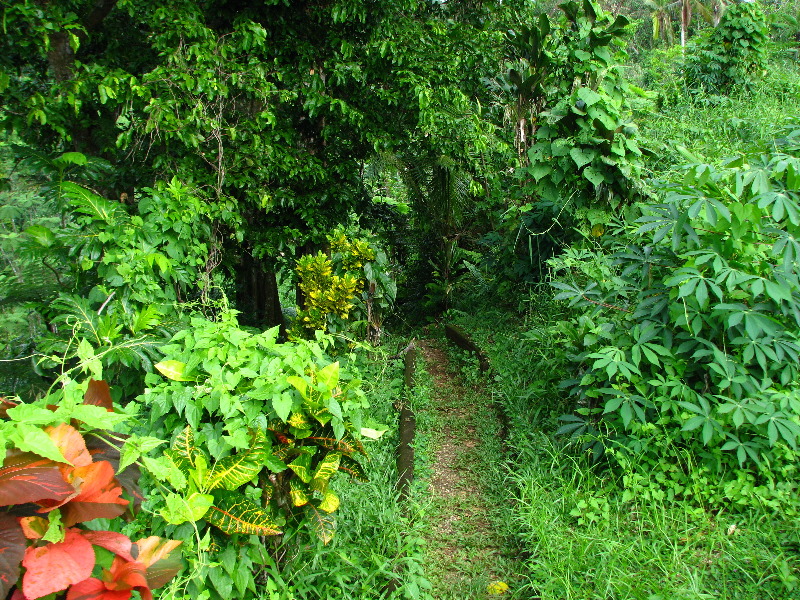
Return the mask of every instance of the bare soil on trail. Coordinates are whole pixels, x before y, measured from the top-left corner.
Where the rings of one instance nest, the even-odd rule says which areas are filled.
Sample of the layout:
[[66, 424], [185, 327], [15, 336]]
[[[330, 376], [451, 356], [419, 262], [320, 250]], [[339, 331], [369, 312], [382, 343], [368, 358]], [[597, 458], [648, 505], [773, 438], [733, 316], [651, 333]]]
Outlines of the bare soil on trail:
[[485, 486], [485, 450], [481, 437], [499, 433], [500, 425], [492, 416], [484, 390], [466, 384], [460, 372], [455, 374], [446, 352], [433, 341], [422, 340], [419, 344], [428, 372], [433, 380], [432, 403], [434, 418], [432, 473], [429, 484], [431, 511], [431, 532], [427, 540], [433, 595], [438, 600], [487, 598], [487, 585], [502, 579], [507, 561], [503, 557], [505, 544], [489, 520], [491, 502], [487, 497]]

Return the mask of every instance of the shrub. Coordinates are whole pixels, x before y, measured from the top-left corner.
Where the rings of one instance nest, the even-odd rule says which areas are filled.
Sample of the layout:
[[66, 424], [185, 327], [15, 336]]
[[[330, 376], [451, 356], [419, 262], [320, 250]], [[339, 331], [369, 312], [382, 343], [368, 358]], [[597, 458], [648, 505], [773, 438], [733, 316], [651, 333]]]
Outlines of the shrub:
[[729, 160], [722, 169], [703, 164], [689, 165], [681, 182], [664, 185], [664, 204], [642, 208], [637, 228], [619, 225], [593, 255], [603, 276], [594, 279], [587, 268], [569, 282], [564, 277], [554, 283], [563, 298], [585, 312], [572, 322], [584, 350], [573, 356], [578, 376], [571, 384], [578, 403], [576, 414], [564, 416], [561, 431], [588, 442], [599, 454], [605, 448], [626, 469], [637, 470], [649, 480], [652, 472], [662, 472], [673, 494], [694, 497], [715, 504], [726, 502], [787, 506], [796, 504], [796, 467], [800, 429], [800, 367], [800, 158], [800, 127], [788, 132], [784, 151]]
[[[137, 590], [143, 598], [153, 598], [150, 590], [165, 585], [182, 568], [181, 553], [173, 551], [182, 543], [151, 536], [134, 543], [121, 533], [88, 529], [81, 524], [97, 519], [116, 519], [128, 510], [129, 501], [122, 497], [123, 490], [140, 499], [135, 481], [139, 472], [122, 463], [119, 450], [103, 439], [109, 427], [128, 418], [114, 413], [108, 383], [93, 379], [82, 385], [68, 381], [63, 390], [49, 395], [38, 403], [26, 404], [0, 398], [0, 448], [10, 445], [0, 469], [0, 586], [0, 597], [5, 598], [16, 583], [11, 600], [34, 600], [44, 597], [62, 597], [98, 600], [111, 597], [126, 600]], [[88, 437], [81, 431], [95, 430], [95, 435]]]
[[686, 64], [686, 76], [688, 85], [693, 88], [706, 90], [711, 93], [726, 94], [736, 88], [749, 86], [764, 70], [769, 40], [769, 30], [764, 13], [757, 3], [749, 2], [732, 4], [724, 13], [719, 25], [698, 41], [689, 46]]

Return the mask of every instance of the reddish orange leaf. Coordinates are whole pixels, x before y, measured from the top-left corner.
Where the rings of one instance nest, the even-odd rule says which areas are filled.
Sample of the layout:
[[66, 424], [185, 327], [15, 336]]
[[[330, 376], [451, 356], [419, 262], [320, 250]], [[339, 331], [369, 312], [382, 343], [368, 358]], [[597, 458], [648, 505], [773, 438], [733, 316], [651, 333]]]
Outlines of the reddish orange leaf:
[[146, 565], [138, 561], [128, 562], [118, 556], [114, 560], [109, 571], [104, 573], [103, 579], [107, 588], [112, 590], [139, 589], [148, 589], [148, 585], [145, 573], [146, 571]]
[[22, 563], [26, 570], [23, 580], [22, 590], [28, 600], [35, 600], [46, 595], [63, 590], [71, 585], [84, 580], [90, 576], [95, 564], [95, 555], [91, 544], [76, 529], [67, 529], [64, 542], [49, 544], [43, 547], [27, 547]]
[[20, 565], [24, 555], [26, 540], [16, 517], [6, 514], [0, 514], [0, 598], [6, 598], [11, 587], [17, 582], [20, 572]]
[[66, 526], [98, 518], [115, 518], [124, 513], [128, 503], [126, 499], [120, 497], [122, 489], [114, 477], [113, 467], [106, 461], [101, 461], [73, 469], [70, 478], [71, 483], [79, 490], [78, 494], [62, 507], [62, 520]]
[[4, 419], [8, 418], [7, 410], [16, 406], [18, 406], [16, 402], [10, 399], [2, 397], [0, 400], [0, 419]]
[[89, 578], [72, 586], [67, 593], [66, 600], [128, 600], [131, 596], [131, 590], [108, 590], [103, 582], [95, 578]]
[[41, 517], [32, 516], [30, 517], [23, 517], [19, 519], [19, 523], [26, 538], [33, 540], [41, 539], [47, 531], [49, 524], [48, 520]]
[[127, 561], [134, 561], [131, 552], [133, 544], [130, 538], [122, 534], [108, 531], [84, 531], [83, 536], [92, 544], [106, 549], [121, 557]]
[[181, 543], [180, 541], [163, 539], [157, 536], [152, 536], [138, 541], [136, 545], [139, 551], [137, 560], [145, 565], [148, 584], [151, 589], [156, 589], [164, 585], [169, 581], [184, 567], [180, 552], [173, 552]]
[[105, 408], [109, 411], [113, 411], [113, 403], [110, 392], [110, 388], [108, 384], [105, 380], [98, 380], [90, 379], [84, 398], [84, 404], [99, 406]]
[[16, 505], [47, 500], [63, 501], [74, 495], [75, 491], [72, 485], [65, 481], [59, 469], [60, 464], [32, 453], [22, 452], [12, 450], [7, 453], [6, 458], [0, 470], [0, 506]]
[[92, 462], [92, 458], [87, 449], [85, 441], [81, 433], [76, 429], [70, 425], [63, 423], [61, 425], [48, 427], [44, 430], [61, 452], [64, 458], [76, 467], [85, 466]]

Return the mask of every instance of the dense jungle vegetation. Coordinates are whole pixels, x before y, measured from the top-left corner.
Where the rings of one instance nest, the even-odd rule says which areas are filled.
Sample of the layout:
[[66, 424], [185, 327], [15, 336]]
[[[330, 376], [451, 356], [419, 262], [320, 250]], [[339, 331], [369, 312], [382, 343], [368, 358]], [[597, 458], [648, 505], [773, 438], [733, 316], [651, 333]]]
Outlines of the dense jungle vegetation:
[[[569, 0], [3, 0], [0, 45], [0, 543], [0, 599], [39, 600], [474, 598], [667, 600], [800, 598], [800, 5], [796, 0]], [[444, 416], [434, 408], [445, 393], [454, 416], [471, 418], [481, 445], [464, 468], [485, 493], [472, 510], [432, 508], [429, 487]], [[463, 517], [468, 528], [494, 531], [497, 559], [461, 587], [440, 573], [436, 522]], [[432, 392], [446, 367], [419, 359], [416, 386], [405, 384], [403, 358], [416, 344], [442, 348], [442, 324], [456, 324], [476, 340], [488, 360], [450, 351], [450, 392]], [[416, 411], [415, 480], [400, 499], [397, 482], [398, 413], [405, 407]], [[461, 532], [448, 545], [484, 557]]]

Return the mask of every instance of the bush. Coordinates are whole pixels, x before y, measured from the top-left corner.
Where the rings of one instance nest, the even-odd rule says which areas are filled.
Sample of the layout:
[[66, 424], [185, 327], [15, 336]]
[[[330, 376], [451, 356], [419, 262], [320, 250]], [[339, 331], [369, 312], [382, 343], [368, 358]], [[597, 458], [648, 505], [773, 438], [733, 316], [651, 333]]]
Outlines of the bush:
[[769, 39], [769, 31], [764, 13], [756, 3], [738, 3], [731, 6], [726, 10], [718, 26], [688, 48], [686, 66], [686, 78], [690, 87], [705, 90], [712, 93], [726, 94], [738, 87], [747, 87], [764, 71]]
[[[572, 383], [577, 405], [576, 414], [562, 417], [561, 431], [588, 442], [598, 455], [607, 449], [619, 465], [677, 496], [690, 497], [716, 505], [732, 501], [741, 505], [765, 504], [795, 511], [800, 405], [798, 358], [800, 354], [800, 194], [800, 127], [794, 126], [782, 151], [730, 160], [722, 169], [699, 163], [687, 167], [682, 182], [664, 185], [664, 204], [644, 208], [635, 228], [621, 222], [593, 255], [597, 276], [586, 268], [553, 284], [562, 292], [557, 296], [584, 310], [572, 323], [584, 350], [573, 356], [577, 377]], [[572, 251], [555, 266], [567, 266]], [[663, 482], [650, 478], [653, 472], [663, 473]]]

